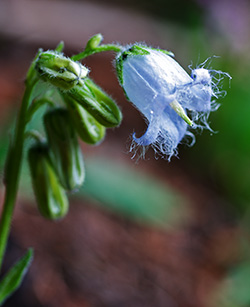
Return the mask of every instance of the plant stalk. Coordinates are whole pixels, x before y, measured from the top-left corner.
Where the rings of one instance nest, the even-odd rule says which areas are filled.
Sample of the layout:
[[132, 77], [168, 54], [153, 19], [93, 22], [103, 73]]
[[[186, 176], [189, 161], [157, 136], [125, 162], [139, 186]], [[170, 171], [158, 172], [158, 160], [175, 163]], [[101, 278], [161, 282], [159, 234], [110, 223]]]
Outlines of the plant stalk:
[[12, 218], [16, 201], [21, 169], [23, 153], [24, 142], [24, 138], [26, 123], [26, 114], [29, 104], [31, 97], [36, 81], [30, 84], [28, 82], [26, 88], [23, 98], [16, 125], [13, 139], [10, 145], [6, 162], [5, 175], [5, 195], [2, 214], [0, 224], [0, 269], [1, 269], [7, 242], [9, 235]]
[[71, 57], [72, 60], [77, 61], [81, 60], [93, 54], [94, 54], [106, 51], [111, 51], [120, 52], [122, 51], [122, 47], [118, 45], [112, 44], [108, 44], [104, 45], [101, 45], [97, 47], [94, 49], [85, 50], [82, 52], [78, 54]]

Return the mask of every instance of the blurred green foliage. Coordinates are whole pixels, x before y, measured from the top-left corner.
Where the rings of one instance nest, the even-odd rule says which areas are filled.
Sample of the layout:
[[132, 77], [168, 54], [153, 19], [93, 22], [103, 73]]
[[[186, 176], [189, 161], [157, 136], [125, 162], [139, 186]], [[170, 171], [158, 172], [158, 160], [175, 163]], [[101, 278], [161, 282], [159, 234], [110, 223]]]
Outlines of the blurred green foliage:
[[86, 181], [80, 190], [84, 195], [89, 196], [99, 201], [100, 205], [103, 205], [113, 211], [121, 214], [139, 222], [145, 222], [153, 225], [166, 227], [173, 226], [181, 222], [183, 218], [187, 217], [188, 211], [187, 204], [187, 200], [169, 186], [151, 177], [145, 173], [140, 173], [140, 168], [135, 166], [122, 165], [108, 159], [103, 158], [87, 159], [86, 166]]
[[216, 307], [250, 307], [250, 293], [249, 289], [250, 281], [250, 262], [245, 262], [235, 267], [230, 270], [227, 277], [220, 285], [217, 290], [212, 297], [211, 306]]

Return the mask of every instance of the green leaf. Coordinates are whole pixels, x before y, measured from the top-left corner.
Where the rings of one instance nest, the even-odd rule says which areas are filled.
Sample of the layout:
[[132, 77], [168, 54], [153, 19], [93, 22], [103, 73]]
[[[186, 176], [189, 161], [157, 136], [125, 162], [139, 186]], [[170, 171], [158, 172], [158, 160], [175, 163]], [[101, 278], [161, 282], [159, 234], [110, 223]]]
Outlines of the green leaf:
[[187, 218], [189, 214], [187, 205], [188, 201], [176, 191], [169, 186], [156, 179], [151, 177], [147, 174], [140, 174], [135, 165], [131, 166], [118, 164], [114, 161], [95, 158], [95, 159], [88, 158], [86, 164], [86, 172], [87, 174], [85, 183], [81, 188], [78, 195], [83, 194], [87, 197], [97, 200], [98, 204], [113, 212], [115, 212], [137, 222], [158, 227], [171, 227], [183, 222], [183, 219]]
[[212, 307], [250, 307], [250, 293], [249, 289], [250, 281], [250, 262], [248, 261], [240, 264], [235, 267], [236, 268], [231, 269], [225, 280], [221, 283], [212, 296]]
[[26, 253], [9, 271], [0, 282], [0, 305], [2, 305], [5, 300], [19, 287], [26, 273], [28, 268], [31, 263], [33, 256], [33, 249], [29, 249]]

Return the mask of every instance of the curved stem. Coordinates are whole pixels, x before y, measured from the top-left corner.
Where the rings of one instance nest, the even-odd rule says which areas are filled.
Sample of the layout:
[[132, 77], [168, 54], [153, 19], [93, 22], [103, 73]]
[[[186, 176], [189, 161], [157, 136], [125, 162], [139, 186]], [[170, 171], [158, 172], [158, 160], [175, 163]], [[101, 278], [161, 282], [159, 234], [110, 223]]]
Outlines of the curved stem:
[[31, 138], [36, 141], [40, 143], [44, 143], [46, 142], [46, 138], [39, 132], [35, 130], [30, 130], [26, 132], [24, 136], [25, 139], [30, 138]]
[[82, 52], [78, 54], [71, 57], [72, 60], [77, 61], [81, 60], [93, 54], [98, 53], [105, 51], [111, 51], [120, 52], [122, 51], [122, 47], [118, 45], [112, 44], [105, 44], [107, 45], [102, 45], [97, 47], [94, 49], [86, 49]]
[[22, 161], [23, 151], [24, 136], [26, 124], [26, 114], [34, 87], [36, 83], [35, 79], [32, 83], [27, 85], [23, 98], [21, 107], [17, 121], [13, 139], [12, 143], [11, 143], [7, 158], [5, 172], [5, 197], [3, 207], [2, 215], [0, 223], [0, 269], [2, 264], [10, 229], [11, 222], [17, 195], [18, 186], [20, 175]]
[[51, 99], [44, 97], [39, 99], [34, 99], [28, 109], [26, 115], [26, 122], [28, 123], [31, 119], [35, 112], [42, 106], [46, 104], [51, 105], [49, 106], [54, 106], [54, 102]]

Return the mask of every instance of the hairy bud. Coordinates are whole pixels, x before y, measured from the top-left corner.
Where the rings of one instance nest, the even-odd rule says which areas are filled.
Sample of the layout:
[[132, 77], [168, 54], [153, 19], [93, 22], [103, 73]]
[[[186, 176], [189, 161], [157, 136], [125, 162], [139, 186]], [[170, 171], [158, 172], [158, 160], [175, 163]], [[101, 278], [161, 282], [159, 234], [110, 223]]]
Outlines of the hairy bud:
[[91, 37], [87, 43], [85, 49], [86, 50], [92, 50], [98, 47], [102, 41], [103, 40], [103, 36], [99, 33], [100, 34], [97, 34]]
[[51, 152], [50, 156], [54, 167], [57, 174], [60, 182], [64, 188], [68, 190], [72, 190], [78, 187], [83, 183], [85, 175], [84, 165], [82, 153], [77, 139], [77, 135], [75, 130], [72, 124], [67, 109], [57, 108], [45, 114], [44, 119], [44, 124]]
[[29, 149], [28, 158], [29, 164], [33, 187], [36, 199], [40, 213], [46, 218], [51, 219], [58, 219], [63, 218], [67, 214], [68, 210], [68, 200], [65, 192], [63, 188], [59, 182], [55, 172], [49, 160], [48, 147], [46, 144], [38, 143]]
[[64, 94], [72, 99], [73, 99], [89, 112], [99, 123], [106, 127], [114, 127], [119, 125], [122, 119], [122, 115], [120, 110], [114, 101], [99, 87], [90, 79], [86, 78], [83, 86], [77, 86], [72, 89]]
[[48, 82], [62, 90], [68, 90], [79, 84], [83, 84], [85, 78], [88, 74], [89, 70], [80, 63], [74, 61], [69, 58], [65, 57], [62, 53], [59, 53], [55, 51], [47, 51], [39, 54], [38, 58], [37, 58], [35, 67], [39, 74], [42, 80]]
[[96, 144], [103, 140], [103, 139], [105, 135], [106, 128], [102, 125], [91, 115], [79, 104], [73, 99], [69, 98], [71, 97], [66, 97], [65, 101], [66, 101], [70, 116], [72, 123], [74, 126], [80, 138], [85, 142], [89, 144]]

